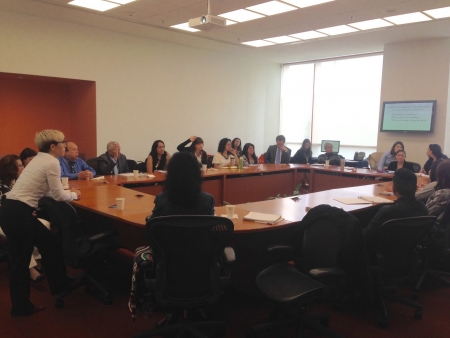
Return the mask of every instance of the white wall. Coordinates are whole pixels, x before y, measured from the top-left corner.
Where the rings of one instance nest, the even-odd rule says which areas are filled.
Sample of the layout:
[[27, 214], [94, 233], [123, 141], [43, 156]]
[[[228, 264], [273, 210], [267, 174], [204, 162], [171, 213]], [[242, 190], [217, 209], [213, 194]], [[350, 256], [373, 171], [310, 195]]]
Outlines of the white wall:
[[388, 151], [396, 140], [404, 142], [407, 155], [407, 160], [423, 164], [427, 161], [426, 151], [430, 143], [440, 144], [446, 154], [450, 156], [450, 91], [449, 87], [450, 57], [450, 38], [405, 42], [386, 45], [384, 49], [383, 74], [381, 94], [381, 106], [383, 101], [422, 100], [437, 100], [437, 109], [433, 134], [407, 133], [395, 133], [379, 132], [377, 147], [378, 151]]
[[258, 154], [264, 152], [268, 144], [273, 144], [279, 129], [279, 105], [281, 73], [280, 65], [245, 57], [182, 46], [75, 24], [11, 13], [0, 12], [0, 72], [16, 73], [89, 80], [96, 81], [97, 97], [97, 149], [99, 154], [104, 152], [108, 141], [113, 140], [120, 142], [123, 153], [129, 158], [143, 160], [147, 155], [154, 140], [161, 139], [166, 143], [166, 149], [170, 152], [175, 151], [177, 145], [192, 135], [199, 135], [204, 139], [206, 151], [216, 153], [218, 141], [224, 137], [240, 137], [242, 141], [254, 143]]

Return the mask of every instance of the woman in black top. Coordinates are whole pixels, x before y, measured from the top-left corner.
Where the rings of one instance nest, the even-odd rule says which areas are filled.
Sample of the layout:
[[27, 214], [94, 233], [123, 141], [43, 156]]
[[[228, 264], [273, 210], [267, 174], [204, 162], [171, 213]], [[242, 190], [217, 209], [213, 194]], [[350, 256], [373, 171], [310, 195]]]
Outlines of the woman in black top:
[[305, 139], [302, 144], [302, 146], [291, 159], [291, 163], [302, 164], [309, 164], [312, 156], [311, 146], [311, 142], [309, 139]]
[[437, 166], [442, 160], [447, 159], [448, 159], [448, 157], [442, 153], [442, 151], [441, 147], [437, 144], [430, 144], [426, 154], [429, 158], [426, 163], [425, 163], [421, 172], [425, 174], [430, 175], [430, 181], [432, 182], [436, 181], [436, 170]]
[[231, 143], [232, 148], [236, 151], [237, 156], [240, 157], [240, 156], [242, 152], [241, 143], [241, 139], [239, 138], [234, 138]]
[[258, 159], [255, 154], [255, 149], [254, 145], [250, 143], [246, 143], [244, 146], [243, 150], [240, 157], [241, 158], [243, 159], [245, 165], [258, 164]]
[[166, 170], [170, 159], [170, 154], [165, 151], [165, 143], [161, 140], [157, 140], [153, 143], [150, 154], [146, 160], [147, 173], [150, 173], [156, 170]]
[[404, 168], [414, 172], [414, 169], [412, 163], [405, 161], [406, 155], [405, 151], [403, 150], [399, 150], [396, 154], [396, 161], [393, 161], [389, 163], [387, 170], [390, 171], [395, 171], [399, 169]]
[[[207, 153], [203, 150], [204, 144], [202, 137], [192, 136], [189, 139], [182, 143], [177, 147], [177, 150], [181, 152], [188, 151], [193, 153], [196, 157], [198, 162], [201, 164], [207, 165]], [[187, 146], [188, 143], [191, 143], [191, 145]]]

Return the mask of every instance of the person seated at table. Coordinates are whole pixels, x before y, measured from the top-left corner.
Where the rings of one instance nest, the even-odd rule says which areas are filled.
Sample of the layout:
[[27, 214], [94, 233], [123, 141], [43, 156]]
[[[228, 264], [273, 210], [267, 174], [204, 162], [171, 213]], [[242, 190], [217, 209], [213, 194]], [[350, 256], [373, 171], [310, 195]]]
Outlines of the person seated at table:
[[31, 160], [37, 155], [37, 152], [34, 150], [30, 148], [26, 148], [24, 149], [23, 149], [19, 156], [23, 165], [23, 167], [26, 167]]
[[79, 155], [78, 149], [77, 145], [73, 142], [67, 142], [65, 153], [64, 157], [59, 157], [58, 159], [60, 163], [61, 171], [61, 177], [67, 177], [71, 180], [79, 179], [84, 180], [92, 179], [96, 174], [95, 170], [91, 167], [84, 161], [78, 157]]
[[214, 168], [219, 168], [224, 167], [235, 166], [235, 161], [238, 157], [236, 152], [231, 146], [231, 140], [227, 138], [224, 138], [220, 140], [217, 153], [214, 156], [212, 161]]
[[251, 165], [258, 164], [258, 159], [255, 154], [255, 148], [253, 144], [251, 143], [247, 143], [245, 144], [240, 157], [243, 161], [245, 166]]
[[[182, 143], [177, 147], [177, 150], [181, 152], [186, 151], [192, 152], [196, 157], [199, 164], [203, 165], [207, 165], [207, 153], [203, 150], [204, 144], [202, 137], [192, 136], [189, 139]], [[191, 145], [187, 146], [188, 143], [191, 143]]]
[[428, 211], [425, 205], [415, 199], [415, 193], [417, 185], [417, 177], [413, 172], [405, 168], [401, 168], [394, 173], [393, 178], [393, 192], [397, 199], [396, 203], [387, 205], [381, 207], [367, 227], [363, 230], [363, 234], [372, 264], [376, 262], [375, 251], [376, 244], [378, 237], [379, 230], [382, 224], [389, 220], [399, 218], [420, 216], [424, 216], [428, 215]]
[[311, 141], [308, 139], [304, 139], [304, 140], [301, 147], [295, 154], [291, 159], [291, 163], [300, 164], [309, 164], [312, 156], [311, 145]]
[[406, 152], [403, 150], [399, 150], [396, 155], [396, 161], [393, 161], [389, 163], [387, 170], [390, 171], [395, 171], [402, 168], [405, 168], [413, 172], [414, 172], [414, 169], [412, 163], [406, 161]]
[[430, 144], [428, 148], [426, 153], [429, 158], [422, 168], [421, 173], [428, 175], [430, 175], [430, 181], [432, 182], [436, 181], [436, 169], [439, 163], [443, 160], [448, 159], [448, 157], [442, 153], [442, 151], [441, 147], [437, 144]]
[[328, 161], [329, 159], [329, 164], [332, 165], [340, 165], [340, 160], [345, 158], [337, 153], [333, 152], [333, 144], [331, 143], [325, 143], [325, 153], [318, 156], [318, 163], [321, 164], [325, 164], [327, 159]]
[[165, 143], [161, 140], [156, 140], [152, 145], [150, 153], [145, 161], [147, 173], [151, 173], [156, 170], [160, 170], [163, 171], [167, 170], [167, 167], [169, 163], [170, 158], [170, 154], [165, 150]]
[[74, 280], [66, 276], [66, 269], [60, 245], [58, 244], [54, 235], [35, 217], [39, 199], [45, 195], [59, 201], [69, 201], [80, 198], [81, 194], [79, 190], [64, 191], [60, 178], [60, 166], [57, 158], [64, 155], [65, 151], [64, 134], [56, 130], [44, 130], [36, 134], [35, 142], [40, 153], [32, 160], [21, 174], [13, 186], [11, 191], [7, 193], [0, 210], [0, 226], [7, 236], [12, 260], [10, 272], [10, 294], [12, 302], [11, 316], [28, 316], [45, 308], [37, 307], [30, 301], [29, 264], [33, 246], [37, 247], [42, 257], [42, 263], [47, 275], [50, 291], [54, 295], [72, 288]]
[[[11, 190], [17, 180], [22, 172], [24, 168], [21, 161], [20, 157], [12, 154], [13, 155], [6, 155], [0, 159], [0, 207], [1, 205], [2, 196]], [[36, 248], [35, 249], [32, 254], [29, 266], [30, 278], [36, 285], [45, 279], [45, 275], [40, 273], [36, 268], [37, 264], [36, 259], [40, 259], [40, 255]], [[44, 220], [38, 219], [48, 228], [50, 227], [50, 223]], [[0, 228], [0, 234], [5, 236], [2, 230]]]
[[202, 173], [198, 167], [198, 161], [192, 153], [188, 152], [180, 152], [174, 154], [169, 163], [167, 169], [167, 174], [163, 192], [157, 195], [154, 201], [155, 206], [152, 213], [151, 218], [155, 217], [173, 215], [214, 215], [215, 200], [213, 196], [202, 191]]
[[99, 156], [97, 160], [98, 166], [97, 170], [99, 175], [115, 175], [123, 173], [128, 173], [129, 171], [127, 160], [125, 155], [121, 153], [121, 148], [119, 143], [114, 141], [110, 141], [107, 145], [107, 149], [106, 153]]
[[284, 135], [278, 135], [276, 138], [276, 145], [269, 146], [264, 156], [264, 160], [266, 164], [288, 164], [290, 161], [291, 149], [285, 146], [285, 139]]
[[387, 168], [389, 164], [390, 163], [396, 159], [396, 153], [400, 150], [405, 150], [404, 145], [401, 141], [396, 141], [391, 148], [391, 150], [384, 153], [381, 158], [377, 166], [377, 171], [380, 172], [384, 172]]
[[237, 156], [240, 157], [242, 151], [241, 144], [241, 139], [239, 138], [234, 138], [231, 142], [232, 147], [236, 152]]
[[435, 191], [425, 204], [428, 210], [430, 215], [437, 216], [437, 221], [441, 220], [450, 202], [450, 160], [444, 160], [437, 166], [437, 178], [436, 182]]
[[437, 183], [436, 181], [423, 185], [419, 184], [417, 190], [415, 194], [416, 200], [417, 200], [425, 204], [426, 204], [427, 200], [431, 197], [436, 190], [435, 189]]

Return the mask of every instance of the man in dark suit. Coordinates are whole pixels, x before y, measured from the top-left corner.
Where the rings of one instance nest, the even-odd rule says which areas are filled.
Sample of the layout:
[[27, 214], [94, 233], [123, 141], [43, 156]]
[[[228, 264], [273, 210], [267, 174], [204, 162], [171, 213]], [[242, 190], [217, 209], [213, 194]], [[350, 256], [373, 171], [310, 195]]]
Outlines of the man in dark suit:
[[112, 175], [110, 174], [116, 175], [122, 173], [128, 173], [129, 171], [127, 160], [125, 155], [121, 154], [120, 150], [120, 146], [116, 141], [112, 141], [107, 144], [107, 149], [106, 153], [99, 156], [98, 159], [98, 174], [103, 175]]
[[276, 145], [272, 145], [268, 147], [267, 151], [264, 155], [264, 159], [266, 164], [287, 164], [290, 162], [291, 150], [285, 146], [285, 137], [282, 135], [278, 135], [276, 138]]

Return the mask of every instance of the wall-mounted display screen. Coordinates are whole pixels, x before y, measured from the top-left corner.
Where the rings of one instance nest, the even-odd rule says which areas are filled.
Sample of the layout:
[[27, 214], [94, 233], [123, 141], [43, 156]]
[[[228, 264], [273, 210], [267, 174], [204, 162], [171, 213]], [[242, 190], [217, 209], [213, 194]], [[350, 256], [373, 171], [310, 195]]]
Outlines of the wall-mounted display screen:
[[425, 101], [398, 101], [384, 102], [383, 105], [382, 116], [380, 130], [382, 132], [433, 132], [434, 119], [436, 108], [436, 100], [427, 100]]

